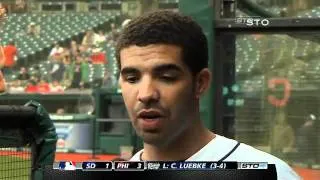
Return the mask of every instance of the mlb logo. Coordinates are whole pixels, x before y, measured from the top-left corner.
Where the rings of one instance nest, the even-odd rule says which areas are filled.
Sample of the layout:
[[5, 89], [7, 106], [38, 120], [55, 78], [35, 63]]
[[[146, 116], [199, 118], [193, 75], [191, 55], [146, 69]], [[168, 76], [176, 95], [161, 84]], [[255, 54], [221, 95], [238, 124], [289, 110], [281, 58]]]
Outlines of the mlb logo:
[[76, 163], [72, 161], [68, 161], [64, 162], [60, 162], [59, 165], [59, 169], [64, 170], [76, 170]]

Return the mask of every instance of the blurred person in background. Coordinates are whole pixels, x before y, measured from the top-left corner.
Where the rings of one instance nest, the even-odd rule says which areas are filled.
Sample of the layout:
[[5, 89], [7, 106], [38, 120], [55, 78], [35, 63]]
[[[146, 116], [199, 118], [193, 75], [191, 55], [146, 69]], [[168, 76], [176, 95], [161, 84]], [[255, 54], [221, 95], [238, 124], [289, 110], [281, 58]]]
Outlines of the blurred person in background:
[[25, 67], [21, 67], [17, 78], [18, 80], [25, 81], [30, 79], [30, 75]]
[[64, 74], [65, 70], [65, 66], [63, 60], [63, 59], [58, 58], [53, 61], [52, 66], [50, 72], [50, 76], [51, 74], [52, 81], [56, 81], [61, 82], [63, 79]]
[[2, 70], [5, 75], [9, 75], [12, 74], [13, 69], [15, 65], [16, 64], [18, 51], [16, 47], [14, 42], [12, 41], [11, 41], [7, 44], [9, 45], [4, 46], [3, 50], [4, 56], [4, 57], [0, 63], [2, 68]]
[[107, 39], [107, 41], [116, 41], [119, 36], [119, 32], [118, 31], [115, 23], [111, 23], [110, 26], [111, 29]]
[[98, 36], [93, 30], [88, 30], [83, 38], [82, 43], [82, 45], [84, 45], [91, 49], [92, 47], [93, 46], [97, 44], [97, 41], [99, 37]]
[[71, 64], [72, 60], [70, 54], [65, 54], [63, 57], [63, 63], [64, 65], [68, 65]]
[[34, 93], [38, 92], [38, 86], [37, 86], [40, 81], [39, 77], [36, 75], [32, 75], [30, 79], [25, 88], [25, 92], [30, 93]]
[[41, 79], [39, 83], [37, 85], [37, 92], [42, 93], [49, 93], [50, 91], [50, 86], [47, 80], [45, 79]]
[[283, 158], [285, 153], [290, 152], [292, 152], [295, 144], [295, 137], [294, 132], [292, 127], [288, 124], [286, 114], [282, 111], [280, 111], [280, 112], [276, 114], [275, 123], [274, 127], [273, 127], [270, 140], [271, 140], [271, 153], [276, 156], [279, 157]]
[[79, 53], [79, 46], [75, 40], [72, 40], [70, 43], [70, 48], [69, 46], [70, 50], [70, 56], [72, 57], [70, 57], [73, 61], [75, 58]]
[[[2, 93], [6, 92], [6, 83], [4, 75], [1, 69], [2, 69], [0, 66], [0, 93]], [[7, 13], [6, 9], [0, 1], [0, 28], [2, 27], [1, 25], [1, 21], [5, 20], [7, 16], [6, 13]], [[3, 47], [0, 43], [0, 62], [3, 62], [5, 57]], [[1, 42], [1, 38], [0, 36], [0, 40]], [[1, 63], [0, 65], [1, 67]]]
[[[5, 60], [4, 52], [3, 47], [0, 43], [0, 71], [2, 69], [1, 64], [1, 62], [4, 62]], [[2, 70], [1, 73], [1, 74], [4, 78]], [[1, 42], [1, 37], [0, 40]]]
[[89, 58], [85, 57], [85, 59], [84, 57], [81, 63], [81, 77], [80, 88], [86, 88], [84, 89], [90, 88], [89, 77], [89, 73], [90, 69], [89, 65], [90, 63]]
[[112, 84], [113, 86], [112, 77], [112, 73], [110, 73], [108, 69], [106, 69], [102, 80], [100, 81], [102, 81], [101, 84], [104, 88], [111, 88]]
[[59, 108], [56, 110], [56, 114], [59, 115], [64, 115], [65, 113], [65, 112], [64, 108]]
[[14, 13], [25, 13], [27, 10], [27, 8], [25, 0], [16, 0], [15, 3], [15, 5], [13, 9], [14, 11]]
[[60, 56], [61, 60], [64, 65], [69, 64], [70, 64], [72, 60], [71, 59], [71, 49], [68, 47], [63, 47], [63, 50]]
[[35, 74], [31, 76], [29, 80], [29, 83], [34, 84], [32, 85], [37, 85], [40, 81], [39, 75], [38, 77], [37, 74]]
[[314, 164], [317, 159], [317, 151], [319, 147], [318, 142], [319, 133], [318, 133], [316, 125], [317, 118], [314, 114], [310, 114], [305, 118], [304, 122], [301, 127], [298, 128], [296, 135], [296, 147], [299, 154], [298, 155], [300, 161], [309, 164]]
[[75, 89], [73, 88], [79, 89], [81, 86], [81, 81], [82, 73], [81, 68], [82, 58], [81, 56], [77, 56], [76, 59], [75, 63], [74, 61], [70, 69], [71, 82], [70, 88]]
[[[116, 86], [118, 85], [116, 81], [117, 81], [116, 78], [112, 78], [111, 75], [112, 74], [108, 72], [108, 69], [105, 69], [103, 76], [104, 77], [97, 77], [93, 79], [92, 86], [93, 88], [97, 88], [110, 89], [112, 88], [112, 85]], [[111, 80], [115, 80], [114, 82]], [[115, 84], [112, 84], [113, 83]]]
[[[79, 45], [79, 50], [77, 55], [81, 56], [82, 57], [90, 57], [91, 55], [91, 50], [92, 50], [90, 46], [90, 48], [86, 45]], [[76, 58], [73, 59], [76, 60]]]
[[0, 21], [4, 20], [7, 16], [7, 10], [5, 6], [0, 2]]
[[59, 92], [60, 93], [64, 91], [64, 87], [57, 81], [56, 80], [54, 81], [50, 84], [50, 92]]
[[76, 58], [76, 59], [69, 68], [67, 72], [66, 73], [66, 79], [71, 83], [69, 87], [69, 88], [74, 89], [86, 88], [88, 87], [89, 77], [89, 64], [86, 57], [83, 57], [79, 55]]
[[38, 24], [37, 26], [35, 22], [32, 22], [28, 25], [27, 30], [27, 35], [37, 37], [40, 35], [40, 27]]
[[101, 30], [99, 30], [97, 36], [97, 40], [96, 38], [97, 45], [101, 47], [102, 43], [106, 42], [106, 37], [105, 33]]
[[49, 59], [52, 60], [61, 59], [61, 57], [64, 51], [63, 47], [61, 47], [60, 43], [56, 42], [55, 41], [54, 46], [51, 51], [49, 55]]
[[102, 88], [108, 89], [111, 90], [117, 89], [119, 86], [116, 75], [115, 75], [107, 69], [106, 68], [103, 79], [101, 80], [102, 82], [101, 81]]
[[41, 73], [40, 67], [37, 63], [36, 65], [32, 65], [34, 66], [30, 69], [29, 70], [29, 71], [31, 75], [30, 80], [32, 81], [34, 80], [36, 84], [40, 82], [40, 78], [41, 80], [45, 75]]
[[14, 80], [10, 83], [10, 87], [9, 88], [10, 93], [20, 93], [24, 92], [25, 87], [24, 89], [23, 84], [21, 81], [22, 80], [16, 79]]
[[106, 62], [106, 55], [103, 50], [100, 46], [93, 46], [91, 53], [90, 59], [92, 64], [105, 64]]
[[2, 93], [6, 91], [6, 86], [5, 79], [0, 69], [0, 93]]

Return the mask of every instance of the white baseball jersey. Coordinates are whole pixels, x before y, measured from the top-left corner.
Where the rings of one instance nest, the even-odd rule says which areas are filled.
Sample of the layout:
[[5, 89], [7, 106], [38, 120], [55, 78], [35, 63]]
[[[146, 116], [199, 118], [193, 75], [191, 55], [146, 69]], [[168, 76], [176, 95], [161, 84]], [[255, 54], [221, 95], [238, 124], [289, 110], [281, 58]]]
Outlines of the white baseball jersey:
[[[267, 162], [270, 164], [276, 164], [277, 178], [280, 180], [297, 180], [301, 179], [289, 165], [282, 160], [272, 155], [254, 148], [254, 147], [248, 145], [243, 143], [239, 143], [241, 144], [229, 155], [223, 161], [251, 162]], [[185, 161], [219, 161], [229, 153], [238, 143], [236, 140], [230, 139], [216, 134], [216, 137], [212, 140], [205, 146]], [[141, 150], [134, 155], [130, 160], [133, 161], [141, 161], [140, 157], [143, 150]]]

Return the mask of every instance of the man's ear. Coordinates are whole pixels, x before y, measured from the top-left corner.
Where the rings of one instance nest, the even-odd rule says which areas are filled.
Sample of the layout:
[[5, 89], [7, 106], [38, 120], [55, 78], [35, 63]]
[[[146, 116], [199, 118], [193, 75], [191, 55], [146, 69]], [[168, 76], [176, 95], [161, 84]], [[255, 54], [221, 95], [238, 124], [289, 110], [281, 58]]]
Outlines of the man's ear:
[[212, 75], [211, 77], [211, 73], [208, 68], [204, 68], [198, 73], [195, 80], [196, 80], [196, 98], [198, 99], [209, 89], [211, 81]]

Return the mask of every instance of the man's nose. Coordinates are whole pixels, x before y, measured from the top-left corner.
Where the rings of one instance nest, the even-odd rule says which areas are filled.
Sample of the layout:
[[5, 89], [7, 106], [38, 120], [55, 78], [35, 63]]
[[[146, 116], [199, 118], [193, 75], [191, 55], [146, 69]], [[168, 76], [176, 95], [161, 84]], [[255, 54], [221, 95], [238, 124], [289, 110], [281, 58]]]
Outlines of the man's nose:
[[147, 104], [154, 101], [158, 101], [159, 99], [159, 92], [156, 85], [151, 81], [153, 80], [149, 79], [146, 78], [141, 84], [140, 88], [139, 86], [138, 100], [143, 103], [146, 104]]

